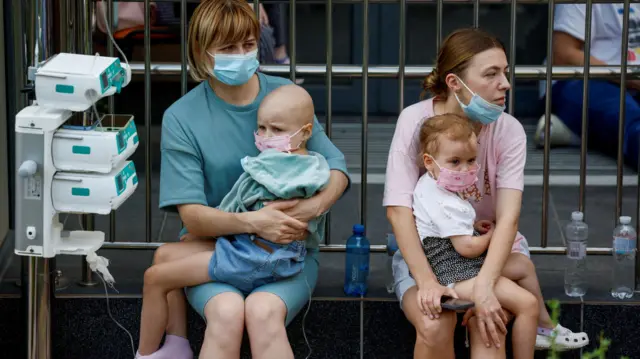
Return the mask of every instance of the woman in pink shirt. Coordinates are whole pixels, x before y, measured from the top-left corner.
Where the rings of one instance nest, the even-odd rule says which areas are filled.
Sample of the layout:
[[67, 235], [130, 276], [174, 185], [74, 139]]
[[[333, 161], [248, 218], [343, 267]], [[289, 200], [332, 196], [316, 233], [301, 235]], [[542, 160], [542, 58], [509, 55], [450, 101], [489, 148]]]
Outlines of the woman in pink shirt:
[[[465, 316], [464, 325], [468, 318], [474, 357], [486, 358], [504, 355], [504, 340], [508, 319], [495, 296], [494, 287], [497, 278], [504, 274], [532, 292], [539, 299], [542, 309], [544, 304], [526, 240], [517, 230], [524, 186], [524, 170], [526, 158], [526, 137], [523, 127], [515, 118], [504, 112], [505, 96], [510, 87], [507, 77], [508, 65], [503, 45], [496, 38], [478, 29], [463, 29], [448, 35], [439, 52], [436, 67], [425, 79], [424, 89], [437, 96], [408, 107], [399, 116], [388, 159], [383, 205], [387, 208], [387, 215], [400, 248], [394, 258], [394, 273], [396, 293], [406, 316], [416, 329], [417, 337], [414, 353], [414, 358], [454, 358], [453, 334], [456, 324], [456, 313], [441, 310], [440, 303], [442, 295], [457, 297], [455, 291], [439, 284], [431, 269], [421, 244], [412, 210], [413, 192], [422, 171], [417, 164], [419, 132], [422, 121], [436, 115], [447, 113], [463, 114], [475, 122], [478, 139], [478, 182], [461, 194], [474, 206], [477, 220], [489, 220], [495, 222], [495, 228], [484, 263], [475, 281], [472, 298], [475, 303], [474, 317]], [[541, 315], [536, 346], [542, 349], [550, 347], [553, 325], [545, 308]], [[558, 337], [585, 346], [589, 340], [584, 333], [575, 334], [558, 325]]]

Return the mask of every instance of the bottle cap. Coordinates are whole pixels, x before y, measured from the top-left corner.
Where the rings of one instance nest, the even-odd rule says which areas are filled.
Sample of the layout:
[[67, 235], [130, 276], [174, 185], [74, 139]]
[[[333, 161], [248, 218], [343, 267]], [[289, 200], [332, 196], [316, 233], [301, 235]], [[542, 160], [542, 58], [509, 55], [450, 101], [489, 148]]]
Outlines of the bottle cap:
[[353, 233], [356, 234], [363, 234], [365, 230], [365, 229], [364, 225], [358, 224], [357, 224], [353, 226]]
[[394, 234], [392, 233], [388, 233], [387, 236], [387, 251], [394, 252], [398, 250], [399, 250], [397, 242]]
[[584, 214], [582, 212], [578, 211], [574, 211], [573, 213], [572, 211], [571, 217], [573, 221], [582, 221], [584, 217]]
[[630, 224], [631, 220], [631, 217], [629, 216], [621, 216], [619, 220], [621, 224], [627, 225]]

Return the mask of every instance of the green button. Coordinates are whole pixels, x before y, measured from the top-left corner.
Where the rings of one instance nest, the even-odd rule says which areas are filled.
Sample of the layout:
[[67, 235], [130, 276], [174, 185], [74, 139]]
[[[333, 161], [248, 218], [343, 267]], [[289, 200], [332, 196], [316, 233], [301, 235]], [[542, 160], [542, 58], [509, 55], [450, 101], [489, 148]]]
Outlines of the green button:
[[72, 195], [75, 196], [81, 196], [85, 197], [90, 196], [90, 189], [86, 188], [74, 188], [76, 187], [72, 188]]
[[74, 87], [71, 85], [69, 85], [57, 84], [55, 89], [57, 93], [72, 94], [74, 93]]
[[91, 148], [88, 146], [82, 146], [74, 145], [72, 148], [72, 153], [77, 154], [86, 155], [90, 155], [91, 151]]

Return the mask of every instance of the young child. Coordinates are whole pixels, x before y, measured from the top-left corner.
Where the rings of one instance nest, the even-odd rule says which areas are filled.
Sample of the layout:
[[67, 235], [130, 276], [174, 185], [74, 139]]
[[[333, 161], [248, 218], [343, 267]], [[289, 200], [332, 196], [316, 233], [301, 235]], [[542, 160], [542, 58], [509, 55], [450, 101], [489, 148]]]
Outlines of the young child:
[[[475, 183], [479, 167], [476, 161], [477, 139], [472, 126], [468, 119], [454, 114], [447, 114], [432, 117], [424, 122], [420, 131], [420, 143], [423, 163], [427, 171], [419, 180], [414, 191], [413, 209], [419, 235], [422, 240], [425, 253], [434, 273], [441, 284], [453, 288], [461, 299], [471, 299], [474, 281], [484, 261], [486, 248], [480, 245], [488, 242], [493, 232], [493, 225], [486, 220], [475, 224], [486, 233], [480, 236], [474, 236], [475, 211], [469, 202], [463, 199], [458, 193]], [[502, 306], [515, 315], [512, 337], [514, 359], [533, 359], [539, 308], [536, 298], [525, 289], [505, 277], [500, 277], [495, 286], [495, 295]]]
[[[472, 287], [469, 283], [479, 272], [493, 232], [493, 222], [484, 220], [475, 222], [475, 212], [472, 206], [458, 194], [476, 182], [479, 166], [476, 162], [476, 153], [477, 139], [472, 126], [467, 119], [453, 114], [434, 116], [423, 123], [420, 133], [421, 159], [427, 171], [419, 181], [414, 192], [414, 213], [419, 234], [424, 243], [425, 252], [433, 269], [441, 284], [455, 287], [456, 292], [464, 296], [470, 295]], [[545, 349], [551, 347], [551, 335], [555, 328], [557, 332], [556, 342], [560, 350], [578, 348], [588, 344], [588, 336], [584, 333], [573, 333], [559, 324], [554, 328], [540, 292], [534, 266], [530, 259], [523, 255], [517, 253], [509, 256], [503, 272], [509, 284], [502, 287], [512, 287], [513, 281], [537, 297], [539, 312], [537, 333], [535, 341], [536, 348]], [[496, 294], [500, 302], [508, 309], [510, 304], [501, 300], [496, 285]], [[508, 292], [509, 299], [513, 299], [520, 291]], [[443, 239], [448, 237], [452, 240]]]
[[[329, 166], [324, 156], [306, 150], [306, 142], [311, 136], [314, 118], [314, 109], [311, 97], [305, 90], [296, 85], [285, 85], [273, 91], [263, 99], [258, 111], [258, 131], [254, 134], [256, 146], [261, 152], [257, 157], [245, 157], [241, 161], [244, 172], [221, 202], [219, 209], [228, 212], [258, 211], [267, 202], [283, 199], [308, 198], [320, 191], [328, 184], [330, 175]], [[153, 265], [153, 279], [145, 275], [141, 324], [141, 342], [153, 342], [159, 344], [167, 324], [167, 294], [173, 290], [197, 285], [211, 281], [225, 282], [246, 293], [260, 286], [296, 275], [302, 271], [306, 252], [305, 241], [295, 241], [287, 245], [276, 244], [251, 234], [241, 234], [217, 238], [214, 251], [204, 251], [179, 260]], [[319, 241], [323, 240], [325, 214], [308, 223], [308, 238]], [[141, 345], [136, 358], [169, 358], [155, 348], [150, 351]]]

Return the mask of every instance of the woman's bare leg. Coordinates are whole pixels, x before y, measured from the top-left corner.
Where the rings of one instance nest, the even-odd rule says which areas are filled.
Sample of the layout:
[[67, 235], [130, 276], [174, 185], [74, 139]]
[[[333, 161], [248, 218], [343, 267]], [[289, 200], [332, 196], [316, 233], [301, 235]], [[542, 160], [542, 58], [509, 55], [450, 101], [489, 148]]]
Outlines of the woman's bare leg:
[[288, 339], [285, 325], [285, 321], [287, 313], [287, 308], [282, 299], [273, 293], [263, 292], [257, 292], [250, 295], [245, 302], [245, 320], [250, 341], [252, 357], [258, 359], [293, 359], [294, 357], [292, 349]]
[[237, 293], [233, 292], [227, 292], [218, 294], [208, 301], [204, 309], [204, 313], [207, 324], [203, 342], [199, 356], [201, 358], [218, 358], [239, 359], [243, 334], [244, 334], [245, 318], [244, 314], [245, 308], [244, 298]]
[[416, 341], [414, 351], [414, 359], [455, 359], [454, 346], [454, 333], [457, 321], [455, 312], [445, 310], [440, 315], [439, 319], [431, 319], [423, 314], [418, 307], [416, 298], [417, 294], [417, 285], [408, 289], [403, 296], [402, 303], [402, 307], [406, 317], [412, 324], [416, 330]]

